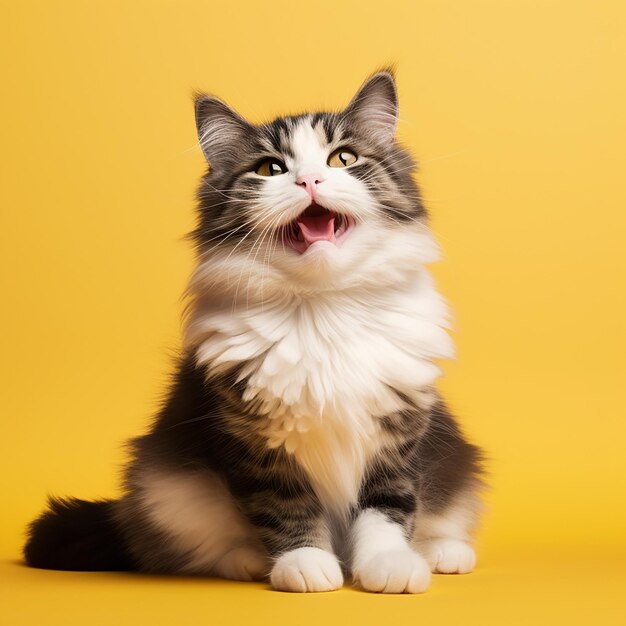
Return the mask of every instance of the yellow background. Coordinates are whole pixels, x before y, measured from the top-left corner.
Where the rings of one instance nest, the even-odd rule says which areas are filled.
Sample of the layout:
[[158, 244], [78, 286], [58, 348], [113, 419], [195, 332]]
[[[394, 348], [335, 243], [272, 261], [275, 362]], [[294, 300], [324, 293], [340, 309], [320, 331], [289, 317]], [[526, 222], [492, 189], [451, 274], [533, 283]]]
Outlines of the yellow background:
[[[509, 623], [625, 623], [623, 602], [626, 515], [624, 454], [626, 226], [626, 4], [617, 0], [473, 0], [246, 2], [113, 0], [40, 2], [3, 0], [0, 30], [2, 54], [0, 226], [2, 409], [0, 550], [6, 623], [296, 623]], [[190, 92], [200, 88], [220, 95], [255, 122], [288, 112], [344, 106], [367, 73], [389, 62], [397, 63], [401, 108], [400, 136], [421, 161], [420, 181], [445, 258], [432, 269], [456, 313], [458, 361], [447, 365], [443, 387], [469, 435], [488, 452], [491, 484], [476, 573], [466, 577], [436, 577], [431, 592], [421, 597], [382, 598], [352, 591], [304, 597], [272, 593], [265, 586], [107, 574], [76, 574], [28, 570], [17, 565], [24, 526], [42, 507], [46, 492], [91, 498], [116, 494], [124, 440], [143, 431], [162, 393], [179, 338], [180, 297], [192, 264], [190, 246], [181, 237], [193, 227], [193, 191], [204, 166], [196, 141]]]

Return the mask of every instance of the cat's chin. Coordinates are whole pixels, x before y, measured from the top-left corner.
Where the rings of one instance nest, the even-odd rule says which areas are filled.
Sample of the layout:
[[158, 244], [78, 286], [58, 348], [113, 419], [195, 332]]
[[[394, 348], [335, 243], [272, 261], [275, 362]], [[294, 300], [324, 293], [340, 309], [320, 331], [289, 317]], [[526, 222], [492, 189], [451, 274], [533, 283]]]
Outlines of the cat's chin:
[[327, 274], [337, 271], [338, 256], [340, 253], [339, 246], [332, 242], [328, 241], [318, 241], [309, 245], [305, 251], [301, 253], [295, 253], [299, 256], [298, 261], [303, 270], [315, 277], [316, 281], [323, 281], [327, 279]]
[[[282, 276], [288, 276], [293, 282], [293, 286], [298, 290], [303, 287], [315, 290], [320, 289], [325, 290], [337, 288], [346, 280], [346, 265], [350, 265], [354, 254], [353, 250], [342, 249], [329, 241], [319, 241], [310, 245], [304, 253], [298, 253], [292, 250], [285, 249], [284, 253], [279, 253], [274, 261], [280, 270], [287, 273]], [[283, 289], [287, 287], [285, 283], [281, 283]]]

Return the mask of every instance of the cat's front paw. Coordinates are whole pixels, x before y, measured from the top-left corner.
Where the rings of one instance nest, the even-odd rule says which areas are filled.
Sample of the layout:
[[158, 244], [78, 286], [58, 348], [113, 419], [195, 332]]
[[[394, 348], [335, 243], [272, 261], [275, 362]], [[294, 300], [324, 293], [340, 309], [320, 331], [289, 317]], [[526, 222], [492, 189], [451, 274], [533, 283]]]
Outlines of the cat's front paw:
[[427, 560], [433, 572], [445, 574], [463, 574], [471, 572], [475, 568], [476, 559], [475, 552], [471, 545], [463, 541], [455, 539], [440, 538], [422, 541], [418, 545], [418, 550]]
[[295, 592], [320, 592], [336, 590], [343, 586], [343, 576], [341, 568], [335, 555], [321, 549], [312, 547], [305, 547], [293, 550], [282, 555], [275, 563], [270, 576], [272, 586], [277, 590]]
[[381, 552], [375, 556], [354, 572], [355, 579], [365, 590], [374, 592], [389, 593], [422, 593], [428, 588], [431, 576], [428, 564], [421, 556], [409, 549]]

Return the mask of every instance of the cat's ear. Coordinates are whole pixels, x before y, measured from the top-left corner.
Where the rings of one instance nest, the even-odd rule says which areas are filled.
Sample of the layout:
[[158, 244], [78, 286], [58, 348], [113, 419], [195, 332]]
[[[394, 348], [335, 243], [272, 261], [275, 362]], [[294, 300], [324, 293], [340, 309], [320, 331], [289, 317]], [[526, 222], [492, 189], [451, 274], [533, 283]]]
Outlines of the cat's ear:
[[384, 70], [373, 75], [363, 84], [344, 111], [344, 117], [354, 124], [363, 129], [378, 142], [385, 143], [392, 141], [395, 135], [398, 119], [399, 108], [397, 91], [393, 74], [391, 70]]
[[237, 159], [236, 153], [251, 135], [252, 126], [235, 111], [224, 102], [217, 98], [198, 92], [195, 96], [195, 117], [199, 144], [212, 171], [226, 169]]

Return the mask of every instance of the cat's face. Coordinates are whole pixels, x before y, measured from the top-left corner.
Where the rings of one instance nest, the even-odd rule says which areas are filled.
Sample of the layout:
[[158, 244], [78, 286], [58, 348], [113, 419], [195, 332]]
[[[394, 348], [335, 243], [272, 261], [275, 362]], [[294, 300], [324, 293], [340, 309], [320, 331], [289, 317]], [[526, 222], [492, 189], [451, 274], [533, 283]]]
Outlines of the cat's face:
[[402, 265], [433, 253], [410, 248], [430, 247], [425, 241], [424, 210], [412, 175], [414, 163], [408, 153], [399, 147], [394, 141], [398, 112], [396, 89], [391, 73], [383, 72], [373, 76], [361, 88], [346, 109], [340, 113], [320, 113], [281, 118], [263, 125], [251, 125], [220, 100], [200, 95], [196, 102], [196, 114], [200, 143], [210, 167], [200, 186], [200, 224], [195, 234], [203, 260], [215, 269], [236, 268], [231, 279], [237, 280], [237, 271], [246, 275], [245, 289], [250, 288], [250, 277], [281, 281], [286, 288], [325, 289], [342, 288], [386, 271], [392, 274]]

